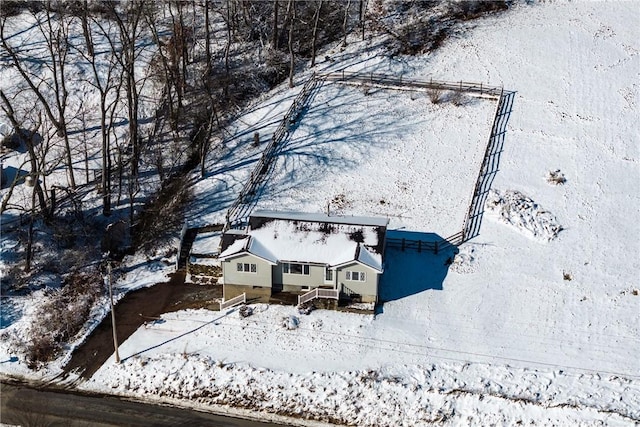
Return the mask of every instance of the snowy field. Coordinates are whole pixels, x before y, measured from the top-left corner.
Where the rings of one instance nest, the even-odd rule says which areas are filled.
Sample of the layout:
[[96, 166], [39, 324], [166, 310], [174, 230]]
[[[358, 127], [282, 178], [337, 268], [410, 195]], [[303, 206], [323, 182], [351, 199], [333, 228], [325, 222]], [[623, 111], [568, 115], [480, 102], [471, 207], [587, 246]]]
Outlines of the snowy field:
[[390, 218], [389, 228], [436, 232], [442, 236], [450, 236], [460, 231], [469, 205], [495, 113], [496, 100], [469, 97], [465, 105], [456, 106], [449, 101], [434, 105], [425, 92], [370, 88], [326, 82], [313, 99], [309, 110], [304, 113], [292, 136], [278, 157], [274, 173], [257, 203], [257, 208], [280, 209], [284, 206], [295, 211], [326, 211], [328, 205], [331, 212], [346, 215], [386, 216]]
[[[463, 245], [451, 266], [445, 266], [446, 255], [388, 253], [387, 262], [397, 267], [394, 296], [376, 317], [319, 310], [301, 317], [293, 307], [257, 305], [253, 316], [242, 320], [236, 312], [184, 311], [170, 314], [138, 331], [120, 346], [124, 362], [117, 367], [110, 360], [82, 387], [226, 411], [241, 411], [225, 405], [263, 411], [262, 420], [285, 413], [352, 425], [517, 425], [633, 425], [640, 422], [640, 289], [640, 213], [640, 141], [638, 131], [640, 48], [640, 10], [634, 2], [558, 2], [516, 6], [504, 15], [475, 22], [427, 56], [386, 58], [378, 48], [379, 40], [352, 42], [346, 50], [331, 50], [331, 69], [400, 74], [406, 78], [479, 81], [517, 91], [500, 166], [478, 238]], [[250, 146], [254, 130], [266, 135], [273, 131], [300, 87], [282, 91], [255, 104], [232, 129], [220, 160], [212, 161], [211, 173], [197, 184], [191, 223], [219, 223], [260, 153]], [[432, 117], [433, 127], [464, 141], [470, 129], [448, 126], [446, 111], [423, 102], [419, 111], [411, 97], [393, 104], [400, 140], [429, 131], [418, 117]], [[323, 87], [291, 140], [304, 147], [304, 138], [321, 130], [303, 130], [316, 122], [330, 129], [345, 129], [346, 115], [333, 117], [331, 111], [349, 111], [363, 107], [350, 100], [341, 108]], [[419, 218], [425, 208], [402, 200], [394, 186], [367, 193], [378, 184], [372, 176], [345, 191], [358, 209], [370, 209], [363, 201], [371, 195], [411, 208], [403, 217]], [[385, 111], [388, 93], [365, 95], [351, 88], [335, 86], [347, 97], [361, 97], [376, 111]], [[295, 198], [295, 209], [318, 210], [339, 187], [315, 199]], [[485, 142], [489, 109], [472, 103], [480, 116], [474, 137]], [[452, 180], [432, 189], [435, 195], [453, 189], [470, 195], [471, 189]], [[4, 349], [2, 372], [14, 372], [22, 364]], [[407, 152], [390, 150], [386, 154], [390, 163], [407, 162]], [[551, 185], [546, 176], [557, 169], [567, 178], [563, 185]], [[337, 108], [324, 112], [326, 120], [306, 121], [327, 103]], [[283, 317], [299, 316], [298, 329], [283, 328]], [[373, 131], [354, 122], [359, 132], [393, 132], [385, 125]], [[305, 173], [293, 164], [286, 169], [299, 179]], [[347, 152], [344, 158], [368, 159], [362, 152]], [[339, 142], [349, 135], [336, 132], [326, 139]], [[302, 162], [306, 156], [291, 156], [286, 161]], [[333, 181], [315, 171], [316, 181]], [[278, 203], [289, 203], [288, 195], [282, 194]], [[375, 143], [366, 150], [383, 150]]]
[[[445, 237], [461, 231], [491, 130], [497, 100], [466, 95], [461, 106], [446, 100], [449, 92], [443, 92], [444, 101], [433, 105], [426, 91], [370, 88], [325, 81], [311, 96], [310, 106], [304, 110], [281, 147], [274, 161], [274, 171], [267, 176], [265, 185], [250, 206], [257, 209], [321, 212], [344, 215], [382, 216], [390, 218], [389, 228], [433, 232]], [[253, 146], [254, 131], [261, 134], [262, 149], [277, 127], [300, 87], [288, 91], [280, 91], [247, 111], [232, 125], [233, 133], [215, 155], [209, 167], [210, 173], [195, 185], [196, 201], [187, 219], [191, 226], [223, 222], [226, 211], [255, 167], [261, 148]]]

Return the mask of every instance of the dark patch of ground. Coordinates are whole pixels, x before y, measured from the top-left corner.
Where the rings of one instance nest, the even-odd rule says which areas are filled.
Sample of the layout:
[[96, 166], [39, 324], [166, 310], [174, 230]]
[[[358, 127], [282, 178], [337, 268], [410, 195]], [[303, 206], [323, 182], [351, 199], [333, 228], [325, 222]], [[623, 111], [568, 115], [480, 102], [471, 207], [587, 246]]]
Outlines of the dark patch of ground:
[[[204, 286], [189, 284], [185, 284], [185, 274], [182, 270], [173, 274], [169, 282], [161, 283], [154, 286], [129, 293], [115, 307], [118, 342], [122, 343], [146, 322], [154, 320], [162, 314], [190, 308], [203, 308], [218, 310], [219, 306], [214, 299], [222, 297], [222, 286]], [[79, 373], [82, 378], [88, 379], [103, 365], [114, 352], [111, 316], [107, 316], [86, 341], [73, 354], [71, 359], [65, 368], [65, 374], [72, 372]]]

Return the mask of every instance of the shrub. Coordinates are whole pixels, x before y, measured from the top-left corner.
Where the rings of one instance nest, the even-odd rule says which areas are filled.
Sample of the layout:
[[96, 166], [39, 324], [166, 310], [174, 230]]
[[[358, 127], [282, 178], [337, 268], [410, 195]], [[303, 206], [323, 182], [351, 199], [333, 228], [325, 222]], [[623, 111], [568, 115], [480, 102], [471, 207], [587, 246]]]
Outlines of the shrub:
[[281, 323], [283, 327], [289, 330], [293, 330], [298, 328], [299, 324], [299, 319], [295, 316], [291, 315], [283, 318], [282, 319]]
[[315, 308], [313, 301], [308, 301], [298, 306], [298, 310], [299, 314], [309, 315]]
[[239, 311], [239, 315], [244, 318], [251, 316], [253, 313], [253, 308], [245, 304], [244, 304], [240, 306]]
[[549, 171], [546, 178], [547, 182], [552, 185], [562, 185], [566, 182], [566, 178], [563, 173], [559, 170], [555, 170], [557, 171]]
[[92, 308], [103, 291], [102, 286], [102, 277], [96, 272], [92, 274], [84, 274], [76, 273], [69, 276], [65, 281], [61, 289], [52, 292], [46, 297], [46, 301], [36, 309], [34, 316], [35, 320], [28, 332], [28, 339], [24, 346], [25, 357], [30, 368], [35, 369], [42, 364], [55, 358], [63, 345], [75, 336], [86, 322]]
[[466, 99], [462, 90], [455, 90], [451, 93], [450, 97], [450, 101], [456, 106], [459, 106], [463, 105], [466, 101]]
[[443, 92], [442, 88], [434, 87], [429, 89], [427, 93], [430, 100], [433, 104], [438, 104], [442, 101], [443, 97]]

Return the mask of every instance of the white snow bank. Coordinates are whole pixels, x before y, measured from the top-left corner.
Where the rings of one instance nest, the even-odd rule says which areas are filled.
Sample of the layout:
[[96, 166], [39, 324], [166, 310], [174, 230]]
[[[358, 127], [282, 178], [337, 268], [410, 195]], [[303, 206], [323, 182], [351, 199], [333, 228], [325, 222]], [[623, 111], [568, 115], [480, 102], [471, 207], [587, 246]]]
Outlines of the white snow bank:
[[225, 405], [333, 423], [366, 426], [410, 426], [443, 423], [447, 425], [473, 424], [480, 425], [494, 424], [507, 425], [538, 423], [541, 419], [552, 425], [571, 425], [587, 423], [604, 423], [608, 425], [631, 425], [640, 415], [640, 382], [614, 377], [602, 377], [598, 375], [577, 375], [559, 371], [541, 371], [475, 364], [434, 363], [428, 366], [396, 366], [377, 369], [348, 371], [332, 373], [318, 372], [299, 374], [250, 367], [243, 364], [227, 363], [197, 354], [182, 358], [167, 353], [149, 357], [137, 356], [119, 365], [112, 365], [99, 382], [84, 384], [87, 389], [109, 388], [119, 394], [130, 396], [158, 396], [160, 400], [176, 398], [187, 399], [200, 408], [215, 405]]
[[554, 215], [548, 211], [544, 209], [530, 198], [517, 191], [509, 190], [502, 193], [498, 190], [491, 190], [485, 206], [489, 212], [494, 213], [500, 221], [510, 225], [527, 235], [539, 241], [550, 241], [556, 238], [558, 234], [563, 228], [557, 221]]

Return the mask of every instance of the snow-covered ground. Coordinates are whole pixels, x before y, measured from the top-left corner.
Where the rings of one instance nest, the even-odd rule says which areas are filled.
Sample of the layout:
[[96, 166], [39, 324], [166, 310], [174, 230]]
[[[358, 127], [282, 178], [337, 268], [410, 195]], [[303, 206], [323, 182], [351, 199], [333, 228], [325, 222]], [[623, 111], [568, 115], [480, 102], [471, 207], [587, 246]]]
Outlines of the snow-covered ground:
[[[640, 421], [640, 283], [640, 227], [639, 222], [640, 142], [638, 130], [640, 10], [634, 2], [555, 2], [516, 6], [506, 14], [473, 22], [432, 55], [388, 59], [377, 50], [377, 41], [351, 43], [347, 49], [331, 51], [333, 69], [348, 67], [353, 71], [400, 73], [405, 77], [485, 82], [517, 92], [500, 167], [478, 237], [462, 246], [451, 267], [444, 264], [450, 254], [387, 253], [383, 293], [390, 299], [376, 316], [320, 311], [301, 317], [293, 307], [259, 305], [252, 317], [240, 318], [237, 312], [184, 311], [169, 314], [133, 334], [121, 347], [122, 365], [108, 361], [83, 388], [228, 410], [226, 405], [355, 425], [422, 425], [432, 422], [451, 424], [631, 425]], [[191, 223], [219, 223], [260, 152], [250, 145], [256, 130], [263, 136], [274, 130], [299, 88], [280, 91], [256, 104], [231, 130], [222, 159], [211, 163], [210, 174], [197, 184]], [[422, 105], [418, 111], [409, 95], [380, 92], [366, 96], [350, 87], [339, 87], [346, 97], [361, 96], [376, 111], [390, 111], [402, 137], [427, 133], [423, 140], [450, 133], [464, 143], [469, 131], [482, 142], [488, 135], [486, 112], [481, 104], [462, 107]], [[416, 157], [393, 149], [401, 139], [394, 135], [389, 149], [357, 140], [350, 144], [349, 135], [332, 132], [327, 138], [342, 147], [365, 147], [356, 157], [358, 171], [366, 170], [368, 152], [384, 156], [411, 180], [415, 190], [435, 185], [434, 195], [450, 190], [468, 197], [473, 189], [462, 179], [411, 175], [429, 146]], [[313, 151], [330, 149], [322, 138], [307, 141], [308, 135], [349, 122], [367, 140], [363, 105], [339, 106], [323, 86], [291, 139]], [[318, 172], [335, 167], [330, 156], [283, 157], [295, 165], [304, 158], [312, 172], [280, 168], [275, 179], [290, 179], [288, 188], [309, 188], [304, 197], [295, 197], [295, 209], [319, 211], [335, 191], [310, 191], [333, 179]], [[401, 203], [394, 183], [385, 188], [372, 172], [364, 182], [343, 189], [348, 200], [365, 200], [373, 189], [377, 198]], [[424, 207], [404, 201], [409, 210], [395, 226], [426, 232], [439, 232], [421, 225]], [[9, 372], [19, 364], [3, 345], [2, 371]], [[550, 185], [547, 175], [559, 169], [567, 179], [563, 185]], [[298, 329], [283, 328], [283, 318], [299, 316]], [[432, 135], [419, 118], [423, 114], [434, 122]], [[305, 179], [319, 180], [318, 186], [304, 187]], [[387, 125], [371, 132], [396, 132]], [[460, 123], [446, 112], [460, 112]], [[370, 210], [352, 213], [386, 214]], [[289, 203], [286, 194], [278, 203]], [[353, 209], [368, 209], [363, 203]]]

